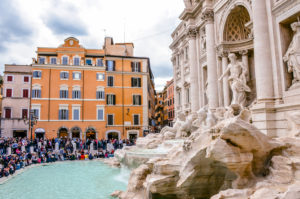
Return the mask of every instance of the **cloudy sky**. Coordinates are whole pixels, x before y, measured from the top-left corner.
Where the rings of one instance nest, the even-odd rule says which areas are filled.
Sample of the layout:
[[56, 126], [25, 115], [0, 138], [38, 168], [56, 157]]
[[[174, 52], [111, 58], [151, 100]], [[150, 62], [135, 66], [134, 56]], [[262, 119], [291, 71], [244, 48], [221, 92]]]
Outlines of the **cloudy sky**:
[[125, 33], [125, 42], [134, 42], [135, 46], [135, 55], [150, 57], [151, 64], [155, 79], [156, 89], [160, 91], [167, 80], [170, 80], [172, 76], [171, 53], [169, 46], [172, 41], [170, 36], [172, 32], [180, 22], [178, 18], [184, 7], [183, 0], [0, 0], [0, 69], [3, 74], [4, 64], [31, 64], [31, 58], [36, 56], [35, 53], [37, 47], [56, 47], [63, 43], [64, 39], [70, 36], [76, 37], [85, 48], [102, 48], [105, 32], [107, 36], [112, 36], [115, 42], [123, 42]]

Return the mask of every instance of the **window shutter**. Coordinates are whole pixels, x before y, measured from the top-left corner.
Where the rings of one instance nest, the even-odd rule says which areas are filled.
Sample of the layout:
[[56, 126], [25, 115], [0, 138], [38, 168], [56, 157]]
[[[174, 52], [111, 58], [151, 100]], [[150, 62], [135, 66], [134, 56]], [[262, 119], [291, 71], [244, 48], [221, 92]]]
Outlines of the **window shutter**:
[[81, 71], [79, 74], [79, 78], [81, 81]]
[[68, 89], [66, 92], [66, 98], [68, 98]]
[[81, 91], [78, 91], [78, 98], [81, 98]]
[[62, 119], [61, 114], [61, 110], [59, 110], [59, 120], [61, 120]]
[[113, 95], [113, 105], [117, 104], [116, 103], [116, 97], [117, 96]]
[[66, 79], [70, 78], [69, 77], [69, 73], [66, 73]]
[[106, 71], [108, 71], [108, 60], [105, 60], [106, 66]]
[[133, 78], [131, 78], [131, 87], [134, 87], [133, 80]]
[[139, 105], [141, 105], [141, 96], [140, 95], [138, 96], [139, 100]]
[[75, 72], [72, 73], [72, 78], [75, 79]]
[[113, 61], [113, 71], [115, 71], [115, 61]]
[[133, 73], [134, 71], [134, 62], [131, 62], [131, 69]]
[[141, 78], [138, 78], [138, 87], [141, 87]]
[[42, 75], [41, 71], [38, 71], [38, 72], [40, 79]]
[[111, 86], [114, 86], [114, 79], [115, 78], [111, 77]]
[[136, 63], [138, 64], [138, 72], [141, 72], [141, 63], [140, 62]]
[[75, 91], [72, 91], [72, 99], [76, 98], [75, 97]]
[[69, 120], [69, 112], [70, 111], [66, 110], [66, 120]]
[[108, 101], [109, 95], [106, 95], [106, 102], [108, 105]]

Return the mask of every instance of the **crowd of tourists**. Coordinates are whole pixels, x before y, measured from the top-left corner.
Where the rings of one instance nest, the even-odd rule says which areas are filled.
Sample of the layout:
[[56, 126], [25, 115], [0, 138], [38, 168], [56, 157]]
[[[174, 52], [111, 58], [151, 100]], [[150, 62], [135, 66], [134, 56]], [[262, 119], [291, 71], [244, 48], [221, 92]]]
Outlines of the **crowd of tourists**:
[[54, 139], [37, 139], [31, 140], [27, 138], [0, 138], [0, 178], [9, 176], [15, 173], [15, 171], [23, 168], [30, 165], [35, 164], [46, 163], [50, 163], [58, 161], [73, 160], [92, 160], [96, 158], [106, 158], [113, 157], [115, 150], [123, 148], [123, 146], [130, 146], [135, 144], [135, 140], [120, 140], [114, 139], [104, 140], [90, 139], [82, 140], [78, 138], [70, 139], [62, 139], [58, 138]]

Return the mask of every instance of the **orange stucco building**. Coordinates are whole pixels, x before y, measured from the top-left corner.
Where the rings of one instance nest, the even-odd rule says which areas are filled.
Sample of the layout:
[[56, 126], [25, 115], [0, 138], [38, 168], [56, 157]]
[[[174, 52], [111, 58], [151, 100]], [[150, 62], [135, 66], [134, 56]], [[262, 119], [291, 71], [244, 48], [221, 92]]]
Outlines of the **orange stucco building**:
[[106, 36], [104, 45], [102, 49], [86, 49], [80, 45], [78, 40], [73, 37], [69, 37], [57, 48], [37, 48], [37, 59], [33, 59], [32, 69], [33, 73], [32, 82], [32, 92], [31, 108], [36, 116], [39, 118], [37, 124], [34, 128], [35, 136], [51, 138], [60, 137], [76, 137], [84, 139], [88, 137], [100, 139], [113, 138], [126, 139], [141, 136], [150, 129], [151, 121], [154, 117], [154, 81], [150, 66], [150, 62], [149, 58], [143, 57], [134, 57], [133, 53], [134, 47], [133, 43], [114, 43], [112, 38]]

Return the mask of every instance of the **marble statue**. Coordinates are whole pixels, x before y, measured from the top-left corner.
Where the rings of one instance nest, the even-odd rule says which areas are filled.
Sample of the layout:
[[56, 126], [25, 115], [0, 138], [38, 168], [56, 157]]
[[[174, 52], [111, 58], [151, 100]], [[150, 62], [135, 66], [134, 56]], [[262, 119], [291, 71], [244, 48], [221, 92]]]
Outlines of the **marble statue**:
[[185, 120], [185, 114], [179, 110], [178, 115], [173, 127], [166, 126], [162, 129], [160, 133], [165, 136], [165, 134], [170, 133], [172, 133], [174, 135], [174, 139], [181, 126], [184, 124]]
[[234, 53], [230, 53], [228, 57], [229, 57], [230, 63], [227, 68], [226, 70], [219, 79], [220, 82], [226, 74], [227, 75], [230, 71], [230, 75], [228, 79], [232, 92], [232, 100], [231, 104], [239, 104], [243, 106], [247, 105], [246, 104], [246, 92], [251, 92], [251, 89], [248, 87], [247, 82], [247, 76], [248, 71], [242, 62], [237, 61], [237, 57]]
[[299, 83], [300, 81], [300, 22], [294, 22], [296, 23], [292, 23], [291, 26], [292, 29], [295, 33], [287, 51], [283, 58], [284, 61], [287, 62], [288, 68], [288, 72], [293, 73], [293, 77], [292, 86]]
[[193, 126], [199, 128], [204, 129], [208, 129], [212, 127], [217, 124], [217, 119], [215, 115], [206, 107], [203, 107], [197, 111], [198, 119], [193, 122]]
[[195, 120], [197, 120], [197, 113], [191, 113], [186, 119], [186, 120], [181, 126], [179, 130], [178, 132], [177, 130], [176, 138], [188, 137], [192, 132], [193, 131], [197, 129], [192, 125]]

